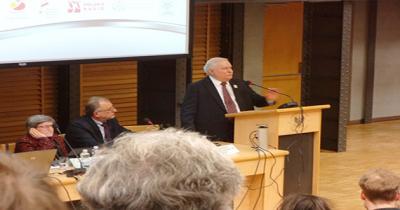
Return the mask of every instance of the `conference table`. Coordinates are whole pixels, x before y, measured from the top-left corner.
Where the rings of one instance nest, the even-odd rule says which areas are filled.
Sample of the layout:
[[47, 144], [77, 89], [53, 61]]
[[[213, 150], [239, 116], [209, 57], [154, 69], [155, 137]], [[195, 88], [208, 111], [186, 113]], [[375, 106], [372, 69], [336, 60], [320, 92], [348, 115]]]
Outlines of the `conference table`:
[[[234, 209], [245, 210], [251, 209], [264, 210], [275, 210], [281, 199], [283, 194], [284, 168], [284, 160], [286, 155], [288, 155], [288, 151], [273, 149], [268, 150], [268, 152], [258, 152], [256, 151], [248, 145], [234, 144], [239, 151], [240, 152], [229, 156], [233, 161], [245, 180], [241, 189], [241, 191], [234, 201]], [[66, 201], [71, 201], [80, 200], [81, 198], [76, 189], [77, 182], [82, 178], [81, 176], [73, 177], [68, 177], [56, 170], [49, 173], [51, 183], [56, 189], [61, 200]]]

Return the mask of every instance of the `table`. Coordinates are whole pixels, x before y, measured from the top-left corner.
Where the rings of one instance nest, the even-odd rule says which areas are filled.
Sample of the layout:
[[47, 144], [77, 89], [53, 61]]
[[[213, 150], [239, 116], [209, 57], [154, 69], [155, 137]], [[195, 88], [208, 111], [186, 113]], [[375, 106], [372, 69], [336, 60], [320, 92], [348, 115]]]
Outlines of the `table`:
[[[288, 152], [283, 150], [272, 149], [265, 153], [257, 152], [248, 145], [235, 144], [236, 147], [240, 152], [234, 155], [230, 156], [241, 173], [245, 178], [245, 182], [239, 195], [235, 198], [234, 205], [236, 210], [238, 205], [240, 205], [239, 210], [255, 209], [260, 210], [275, 210], [281, 199], [280, 195], [283, 195], [284, 165], [284, 159]], [[59, 196], [63, 201], [80, 200], [80, 196], [76, 189], [76, 184], [80, 177], [75, 178], [67, 177], [64, 174], [54, 171], [50, 175], [52, 184], [56, 187], [57, 192]], [[252, 207], [257, 203], [256, 208]], [[66, 192], [68, 190], [69, 198]]]

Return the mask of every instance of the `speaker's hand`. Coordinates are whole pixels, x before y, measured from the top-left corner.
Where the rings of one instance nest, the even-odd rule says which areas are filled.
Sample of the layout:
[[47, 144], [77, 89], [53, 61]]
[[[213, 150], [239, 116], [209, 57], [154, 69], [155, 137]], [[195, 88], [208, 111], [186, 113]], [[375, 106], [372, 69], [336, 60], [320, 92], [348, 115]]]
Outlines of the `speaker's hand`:
[[[268, 101], [276, 101], [276, 99], [280, 96], [278, 95], [280, 94], [276, 93], [279, 92], [277, 88], [268, 88], [271, 90], [267, 90], [266, 95], [265, 93], [265, 97], [266, 97]], [[277, 91], [278, 92], [275, 92], [273, 91]]]

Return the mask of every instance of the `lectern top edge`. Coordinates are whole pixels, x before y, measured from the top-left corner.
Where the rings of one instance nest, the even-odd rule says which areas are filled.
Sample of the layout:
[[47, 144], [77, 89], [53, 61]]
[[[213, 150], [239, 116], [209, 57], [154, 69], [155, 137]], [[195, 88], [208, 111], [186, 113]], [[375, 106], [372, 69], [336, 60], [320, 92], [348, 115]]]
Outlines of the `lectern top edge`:
[[[301, 109], [299, 107], [296, 107], [292, 108], [281, 109], [267, 110], [257, 110], [245, 111], [237, 113], [235, 113], [225, 114], [225, 117], [229, 118], [233, 118], [239, 116], [244, 116], [248, 115], [249, 116], [253, 115], [268, 114], [278, 113], [293, 112], [297, 112]], [[301, 108], [305, 111], [315, 110], [328, 109], [330, 108], [330, 107], [329, 103], [324, 105], [305, 106]]]

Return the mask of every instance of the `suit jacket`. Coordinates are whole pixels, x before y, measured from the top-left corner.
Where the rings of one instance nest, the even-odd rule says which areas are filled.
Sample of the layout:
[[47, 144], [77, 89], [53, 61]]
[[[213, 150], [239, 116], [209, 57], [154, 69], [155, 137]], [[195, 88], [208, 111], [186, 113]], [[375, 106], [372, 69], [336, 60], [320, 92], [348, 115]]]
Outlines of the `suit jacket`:
[[[87, 116], [83, 116], [78, 119], [69, 125], [66, 134], [66, 138], [73, 148], [90, 147], [104, 143], [104, 140], [100, 130], [97, 125], [92, 119], [91, 117]], [[119, 135], [121, 133], [128, 130], [119, 124], [116, 118], [114, 118], [107, 121], [106, 122], [110, 129], [110, 134], [112, 139]]]
[[[199, 132], [203, 134], [208, 135], [211, 140], [220, 140], [233, 142], [233, 131], [234, 127], [233, 120], [224, 117], [227, 112], [223, 102], [214, 85], [208, 76], [200, 81], [190, 84], [187, 89], [181, 109], [181, 119], [182, 127]], [[260, 107], [269, 105], [265, 97], [262, 96], [253, 91], [243, 80], [233, 79], [229, 81], [231, 85], [238, 105], [241, 111], [253, 110], [255, 106]]]

